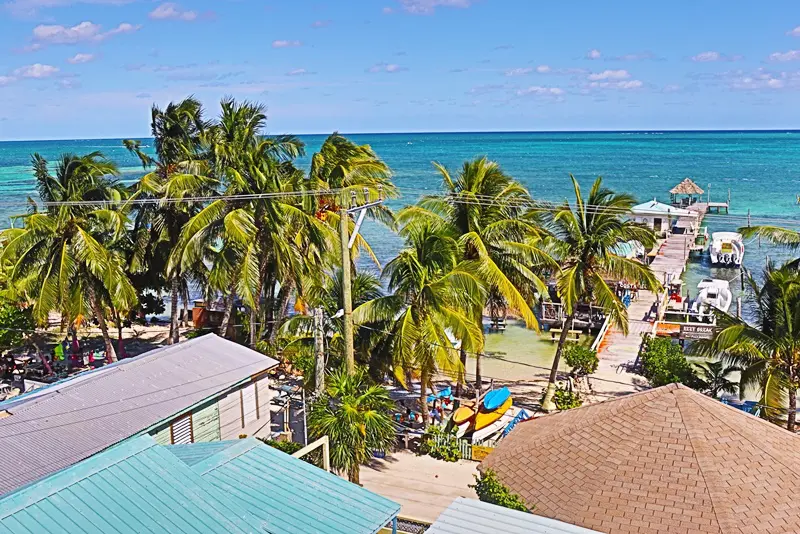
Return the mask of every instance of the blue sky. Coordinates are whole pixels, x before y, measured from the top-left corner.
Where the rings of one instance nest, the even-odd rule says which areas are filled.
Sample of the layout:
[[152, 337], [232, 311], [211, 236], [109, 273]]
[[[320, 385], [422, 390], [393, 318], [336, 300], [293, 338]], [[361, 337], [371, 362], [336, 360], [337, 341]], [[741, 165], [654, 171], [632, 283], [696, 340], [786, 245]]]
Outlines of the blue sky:
[[0, 139], [45, 139], [135, 136], [147, 134], [149, 107], [194, 94], [214, 113], [222, 95], [261, 101], [268, 106], [270, 133], [433, 131], [653, 129], [779, 129], [800, 127], [800, 5], [795, 1], [550, 2], [527, 0], [300, 0], [288, 1], [236, 0], [165, 2], [146, 0], [4, 0], [0, 16]]

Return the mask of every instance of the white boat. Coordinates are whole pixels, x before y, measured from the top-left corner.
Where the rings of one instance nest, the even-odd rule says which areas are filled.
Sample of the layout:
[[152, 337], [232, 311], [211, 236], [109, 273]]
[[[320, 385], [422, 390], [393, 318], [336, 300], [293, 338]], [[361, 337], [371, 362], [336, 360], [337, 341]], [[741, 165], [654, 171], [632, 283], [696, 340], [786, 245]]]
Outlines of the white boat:
[[694, 313], [701, 315], [708, 315], [712, 313], [712, 307], [723, 312], [727, 312], [732, 302], [732, 293], [730, 289], [728, 281], [716, 279], [704, 279], [697, 285], [699, 293], [691, 308]]
[[716, 232], [711, 234], [711, 243], [708, 247], [712, 265], [739, 267], [742, 265], [745, 249], [742, 235], [735, 232]]

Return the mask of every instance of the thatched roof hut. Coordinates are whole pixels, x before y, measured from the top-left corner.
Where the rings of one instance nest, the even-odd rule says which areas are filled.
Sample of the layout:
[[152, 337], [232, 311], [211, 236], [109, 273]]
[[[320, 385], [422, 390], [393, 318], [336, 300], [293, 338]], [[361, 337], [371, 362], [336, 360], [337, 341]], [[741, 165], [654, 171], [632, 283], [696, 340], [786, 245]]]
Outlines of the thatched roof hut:
[[687, 177], [677, 185], [669, 191], [673, 195], [702, 195], [705, 191], [697, 185], [694, 181]]

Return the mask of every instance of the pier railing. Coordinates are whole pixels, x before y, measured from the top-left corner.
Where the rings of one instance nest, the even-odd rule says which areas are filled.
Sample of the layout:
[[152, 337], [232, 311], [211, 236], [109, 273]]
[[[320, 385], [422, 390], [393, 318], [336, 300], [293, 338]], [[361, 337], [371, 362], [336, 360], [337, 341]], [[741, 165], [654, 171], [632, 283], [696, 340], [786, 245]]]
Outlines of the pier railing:
[[597, 352], [605, 336], [609, 330], [611, 325], [610, 316], [606, 316], [602, 326], [597, 336], [591, 346], [591, 350]]

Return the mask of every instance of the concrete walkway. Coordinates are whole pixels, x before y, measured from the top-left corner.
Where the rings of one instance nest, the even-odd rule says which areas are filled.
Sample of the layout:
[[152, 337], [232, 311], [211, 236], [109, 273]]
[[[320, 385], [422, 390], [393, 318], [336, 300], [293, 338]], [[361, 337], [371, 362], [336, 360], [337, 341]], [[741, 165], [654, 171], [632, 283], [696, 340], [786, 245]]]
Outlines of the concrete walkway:
[[363, 487], [401, 504], [400, 516], [432, 523], [457, 497], [477, 498], [474, 490], [467, 485], [475, 483], [474, 476], [477, 472], [478, 463], [466, 460], [455, 462], [447, 462], [434, 459], [428, 456], [418, 456], [408, 451], [400, 451], [393, 453], [384, 460], [375, 459], [369, 466], [362, 466], [360, 474], [360, 481]]

